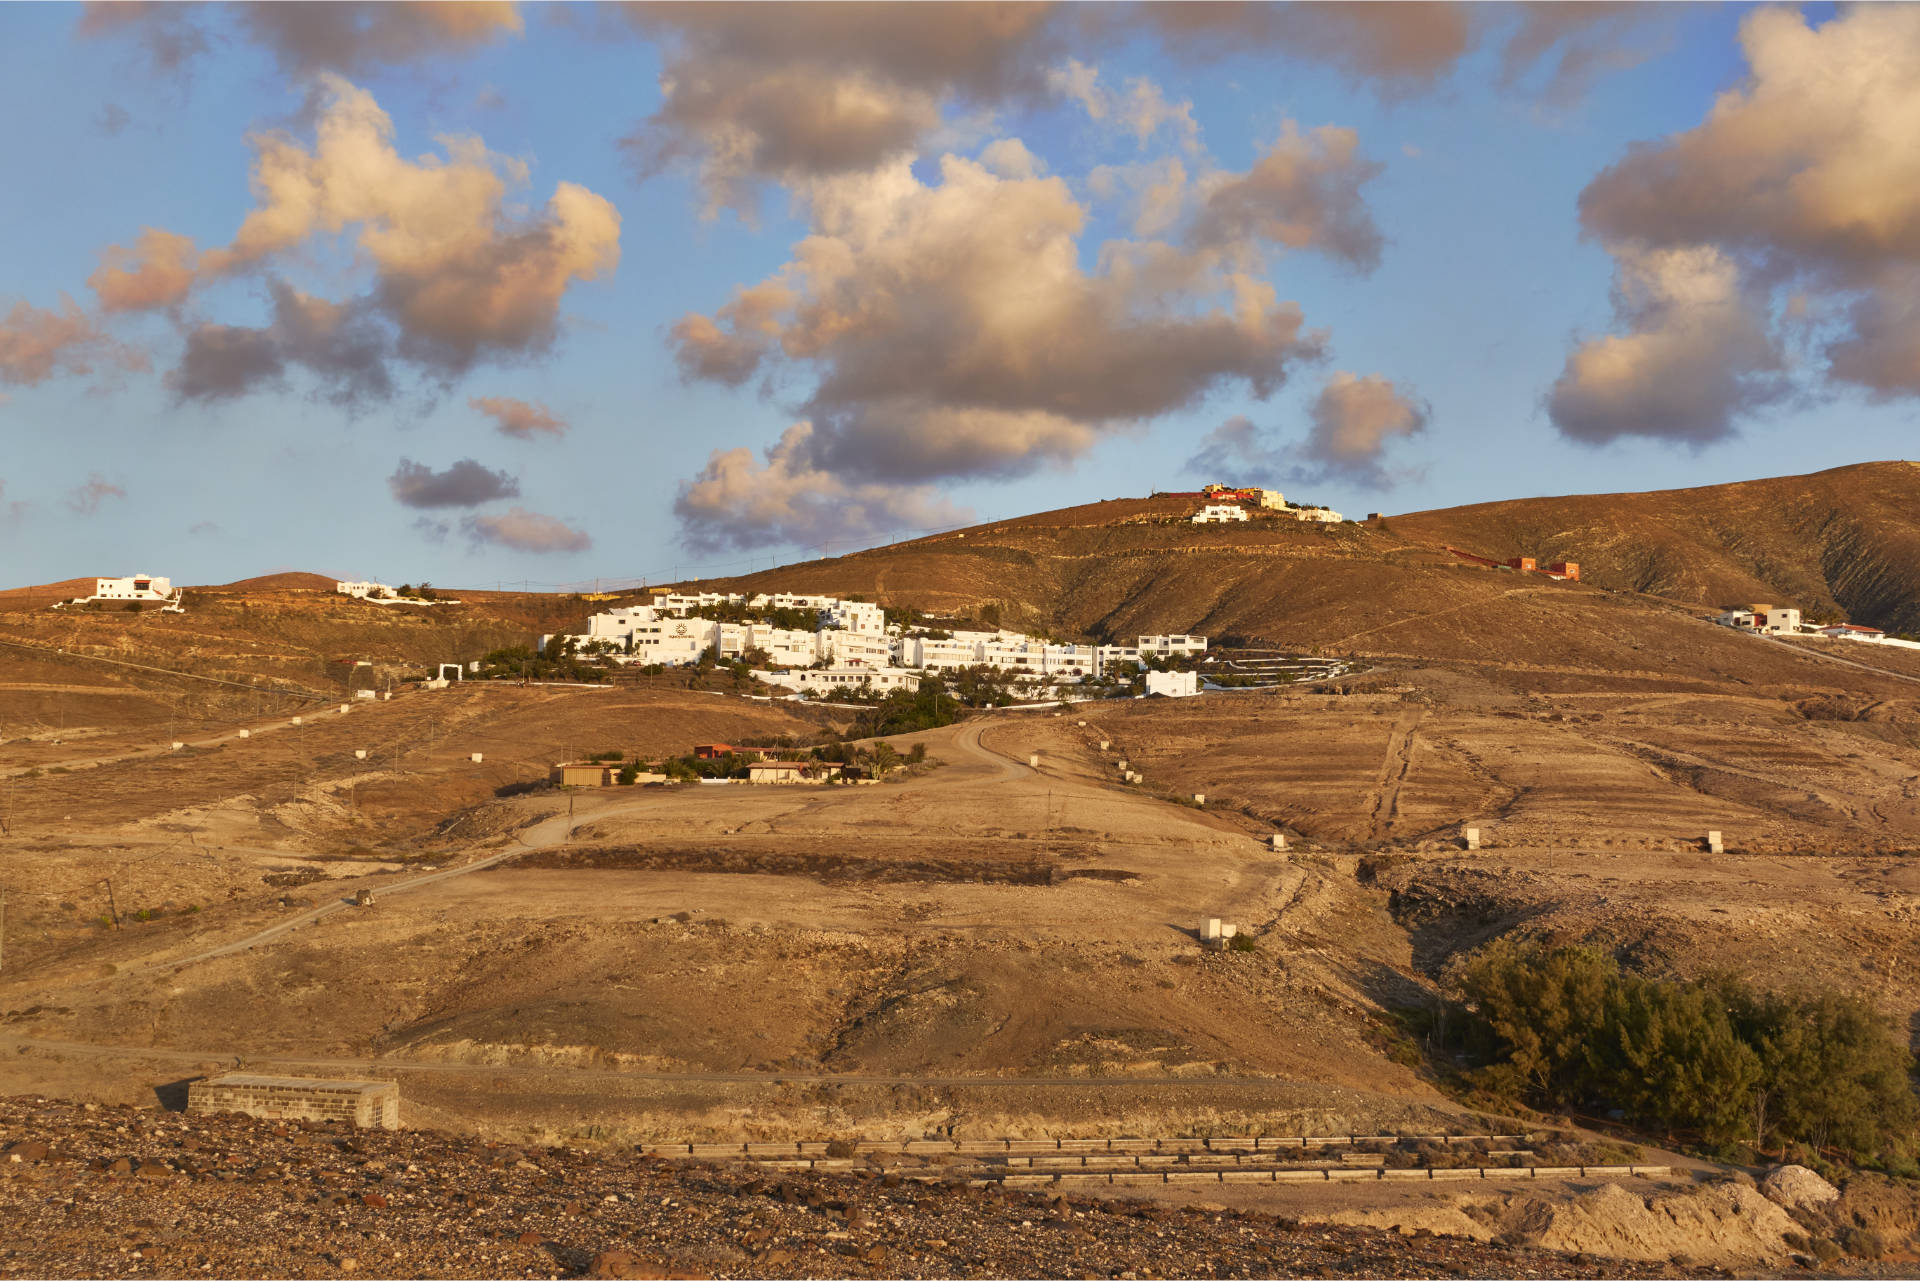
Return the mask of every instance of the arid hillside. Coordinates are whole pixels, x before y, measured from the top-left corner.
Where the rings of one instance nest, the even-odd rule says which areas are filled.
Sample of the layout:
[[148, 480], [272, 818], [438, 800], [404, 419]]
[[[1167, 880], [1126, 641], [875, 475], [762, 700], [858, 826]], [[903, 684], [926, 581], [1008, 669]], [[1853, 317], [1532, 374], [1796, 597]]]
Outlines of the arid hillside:
[[1583, 581], [1607, 588], [1653, 594], [1694, 604], [1719, 605], [1758, 601], [1793, 604], [1815, 617], [1909, 631], [1920, 629], [1920, 462], [1890, 461], [1855, 465], [1817, 473], [1690, 489], [1506, 501], [1395, 516], [1387, 523], [1394, 533], [1415, 542], [1452, 545], [1500, 560], [1521, 555], [1580, 563]]

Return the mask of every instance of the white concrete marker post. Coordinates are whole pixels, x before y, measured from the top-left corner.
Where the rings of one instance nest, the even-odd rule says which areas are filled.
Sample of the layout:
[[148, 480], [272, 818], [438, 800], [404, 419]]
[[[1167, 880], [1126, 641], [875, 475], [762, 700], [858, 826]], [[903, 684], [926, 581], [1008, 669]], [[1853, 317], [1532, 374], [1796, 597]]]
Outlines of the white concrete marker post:
[[1040, 764], [1040, 757], [1039, 753], [1029, 754], [1028, 761], [1029, 768], [1038, 769]]
[[250, 737], [250, 731], [244, 729], [238, 730], [236, 736], [241, 739], [246, 739]]
[[1273, 851], [1285, 851], [1287, 848], [1287, 839], [1284, 833], [1273, 833], [1270, 839], [1270, 846]]
[[355, 749], [355, 758], [358, 760], [364, 760], [367, 756], [367, 751], [364, 749]]
[[1479, 849], [1481, 840], [1480, 828], [1466, 828], [1463, 832], [1463, 836], [1465, 848], [1470, 851]]
[[483, 762], [483, 754], [477, 752], [471, 754], [470, 759], [472, 763], [479, 764]]
[[1709, 830], [1706, 839], [1709, 852], [1717, 854], [1724, 853], [1724, 844], [1721, 830]]
[[176, 752], [183, 749], [185, 745], [182, 741], [173, 741], [170, 745], [170, 750]]
[[1204, 806], [1206, 798], [1205, 794], [1197, 792], [1193, 794], [1193, 800], [1196, 805]]
[[1202, 918], [1200, 926], [1200, 935], [1203, 941], [1212, 941], [1221, 938], [1222, 924], [1220, 918]]
[[290, 719], [290, 724], [294, 726], [298, 726], [302, 724], [302, 718], [297, 716]]

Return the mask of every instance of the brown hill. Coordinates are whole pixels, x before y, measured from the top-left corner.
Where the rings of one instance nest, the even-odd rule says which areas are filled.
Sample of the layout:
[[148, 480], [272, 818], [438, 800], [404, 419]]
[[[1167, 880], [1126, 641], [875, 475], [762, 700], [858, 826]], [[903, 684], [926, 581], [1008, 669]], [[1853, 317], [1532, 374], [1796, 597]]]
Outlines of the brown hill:
[[[1722, 677], [1761, 661], [1744, 638], [1709, 632], [1654, 596], [1699, 607], [1749, 601], [1793, 603], [1815, 617], [1848, 617], [1902, 630], [1920, 625], [1920, 465], [1892, 461], [1811, 475], [1663, 493], [1526, 500], [1399, 516], [1380, 524], [1323, 526], [1261, 516], [1244, 524], [1192, 526], [1190, 499], [1118, 500], [1043, 513], [702, 586], [861, 594], [885, 604], [998, 618], [1005, 625], [1102, 638], [1175, 631], [1418, 658], [1547, 662], [1621, 671], [1693, 663]], [[1499, 559], [1522, 554], [1581, 563], [1584, 582], [1575, 584], [1479, 567], [1446, 552], [1449, 544]]]
[[204, 587], [199, 590], [226, 591], [289, 591], [293, 590], [334, 592], [338, 579], [318, 574], [296, 571], [288, 571], [253, 577], [221, 585]]
[[1860, 464], [1817, 473], [1690, 489], [1506, 501], [1394, 516], [1389, 523], [1395, 533], [1418, 542], [1449, 544], [1500, 560], [1522, 555], [1579, 562], [1584, 582], [1710, 606], [1762, 601], [1796, 605], [1812, 616], [1906, 631], [1920, 630], [1920, 462], [1894, 461]]
[[0, 590], [0, 599], [16, 602], [27, 601], [51, 601], [72, 599], [92, 594], [96, 585], [96, 577], [70, 579], [51, 583]]

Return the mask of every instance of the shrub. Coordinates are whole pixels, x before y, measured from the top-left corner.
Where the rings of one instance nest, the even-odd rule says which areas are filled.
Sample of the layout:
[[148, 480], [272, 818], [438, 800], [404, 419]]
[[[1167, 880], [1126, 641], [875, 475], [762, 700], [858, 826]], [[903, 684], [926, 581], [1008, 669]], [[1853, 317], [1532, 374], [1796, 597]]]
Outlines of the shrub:
[[1243, 933], [1236, 933], [1229, 941], [1228, 947], [1232, 951], [1242, 953], [1251, 953], [1256, 951], [1257, 946], [1254, 939], [1251, 935]]
[[1654, 979], [1623, 971], [1612, 957], [1590, 948], [1526, 946], [1503, 942], [1488, 947], [1464, 972], [1468, 1046], [1484, 1065], [1475, 1075], [1491, 1091], [1555, 1108], [1617, 1109], [1634, 1122], [1697, 1135], [1706, 1145], [1767, 1147], [1770, 1140], [1838, 1148], [1854, 1160], [1904, 1164], [1911, 1157], [1916, 1119], [1920, 1117], [1910, 1079], [1912, 1056], [1870, 1005], [1856, 997], [1828, 994], [1793, 996], [1759, 992], [1723, 975], [1696, 983]]

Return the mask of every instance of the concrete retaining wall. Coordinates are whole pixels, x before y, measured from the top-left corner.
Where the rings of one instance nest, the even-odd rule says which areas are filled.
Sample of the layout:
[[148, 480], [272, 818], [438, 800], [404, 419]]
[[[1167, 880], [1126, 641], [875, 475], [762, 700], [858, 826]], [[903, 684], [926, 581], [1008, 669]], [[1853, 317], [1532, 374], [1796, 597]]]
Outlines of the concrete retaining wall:
[[267, 1076], [233, 1073], [189, 1083], [187, 1111], [191, 1114], [237, 1112], [260, 1119], [344, 1121], [363, 1128], [399, 1129], [399, 1088], [395, 1082]]

